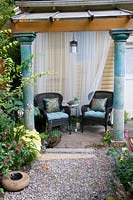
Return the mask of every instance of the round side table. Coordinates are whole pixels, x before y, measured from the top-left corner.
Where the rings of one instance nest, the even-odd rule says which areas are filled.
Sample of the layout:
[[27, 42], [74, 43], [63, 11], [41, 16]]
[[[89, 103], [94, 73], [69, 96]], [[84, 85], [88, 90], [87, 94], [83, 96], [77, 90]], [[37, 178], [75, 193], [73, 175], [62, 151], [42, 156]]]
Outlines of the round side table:
[[80, 112], [79, 107], [81, 105], [77, 104], [73, 104], [68, 106], [72, 109], [70, 110], [75, 109], [76, 122], [75, 131], [75, 132], [79, 131], [77, 130], [80, 129], [80, 124], [78, 122], [78, 117]]

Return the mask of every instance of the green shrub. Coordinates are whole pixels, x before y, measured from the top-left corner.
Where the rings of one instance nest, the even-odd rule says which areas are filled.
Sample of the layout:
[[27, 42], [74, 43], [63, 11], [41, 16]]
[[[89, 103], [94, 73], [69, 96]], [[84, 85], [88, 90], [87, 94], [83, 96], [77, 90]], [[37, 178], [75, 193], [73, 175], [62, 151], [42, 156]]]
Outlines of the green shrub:
[[4, 132], [1, 132], [0, 145], [0, 150], [1, 148], [0, 155], [0, 173], [3, 174], [7, 174], [9, 170], [18, 170], [22, 166], [25, 164], [29, 163], [34, 159], [39, 156], [40, 156], [41, 144], [41, 139], [39, 135], [39, 133], [34, 130], [30, 131], [25, 129], [24, 126], [20, 126], [15, 128], [14, 129], [12, 125], [9, 132], [9, 128], [7, 126]]
[[123, 185], [125, 189], [125, 191], [132, 191], [133, 193], [133, 153], [129, 151], [126, 147], [121, 148], [123, 149], [117, 149], [113, 148], [108, 151], [108, 155], [109, 154], [113, 157], [115, 158], [116, 162], [116, 171], [115, 169], [116, 174], [120, 180], [120, 181]]
[[23, 147], [27, 147], [30, 153], [30, 155], [31, 156], [27, 157], [27, 161], [31, 161], [37, 157], [41, 156], [40, 155], [41, 145], [41, 139], [39, 134], [35, 129], [31, 130], [26, 130], [24, 126], [25, 125], [22, 125], [13, 129], [14, 133], [14, 136], [16, 140], [20, 143], [22, 143]]
[[108, 197], [107, 200], [123, 200], [121, 198], [113, 197]]
[[107, 131], [104, 133], [103, 142], [105, 145], [110, 145], [111, 143], [112, 137], [112, 133], [109, 131]]
[[129, 117], [129, 113], [126, 111], [124, 111], [124, 121], [125, 125], [130, 118]]
[[50, 131], [49, 131], [46, 133], [45, 133], [43, 138], [46, 142], [46, 147], [51, 148], [55, 146], [60, 142], [62, 134], [61, 133], [59, 130], [54, 129]]

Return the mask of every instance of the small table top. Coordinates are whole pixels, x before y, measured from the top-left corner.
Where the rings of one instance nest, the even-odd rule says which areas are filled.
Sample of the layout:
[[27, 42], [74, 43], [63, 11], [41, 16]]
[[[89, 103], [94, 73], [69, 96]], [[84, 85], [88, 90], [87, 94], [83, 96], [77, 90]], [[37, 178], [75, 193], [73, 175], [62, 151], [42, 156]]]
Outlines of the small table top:
[[62, 102], [62, 105], [65, 106], [69, 106], [71, 108], [75, 108], [80, 106], [80, 104], [79, 103], [71, 104], [64, 102]]
[[80, 107], [79, 106], [79, 104], [71, 104], [73, 105], [69, 105], [69, 107], [74, 108]]

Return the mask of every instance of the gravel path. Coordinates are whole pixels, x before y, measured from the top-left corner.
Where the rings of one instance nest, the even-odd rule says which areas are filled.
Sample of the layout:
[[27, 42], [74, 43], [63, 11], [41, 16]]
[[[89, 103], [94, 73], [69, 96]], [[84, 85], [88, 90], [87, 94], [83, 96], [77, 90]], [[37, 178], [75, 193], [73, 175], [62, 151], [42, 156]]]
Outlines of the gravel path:
[[112, 183], [112, 172], [114, 168], [114, 163], [111, 157], [107, 156], [105, 150], [96, 150], [91, 156], [87, 156], [83, 158], [76, 157], [76, 158], [72, 157], [71, 159], [65, 157], [64, 159], [56, 159], [55, 155], [55, 159], [45, 160], [41, 160], [35, 161], [32, 167], [29, 172], [31, 178], [29, 186], [23, 190], [18, 192], [6, 192], [3, 198], [1, 196], [0, 200], [4, 199], [5, 200], [106, 200], [108, 196], [113, 195], [114, 191]]

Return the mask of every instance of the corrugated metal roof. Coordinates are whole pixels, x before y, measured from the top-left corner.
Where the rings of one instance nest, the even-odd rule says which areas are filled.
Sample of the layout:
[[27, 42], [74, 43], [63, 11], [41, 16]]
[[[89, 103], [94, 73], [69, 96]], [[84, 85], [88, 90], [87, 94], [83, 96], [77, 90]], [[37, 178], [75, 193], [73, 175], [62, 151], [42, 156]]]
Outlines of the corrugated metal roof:
[[133, 1], [131, 0], [25, 0], [27, 1], [21, 0], [17, 0], [14, 2], [18, 5], [22, 5], [21, 6], [27, 5], [26, 4], [31, 6], [31, 7], [35, 5], [37, 5], [39, 6], [39, 3], [41, 7], [41, 5], [48, 6], [54, 6], [54, 5], [58, 6], [62, 6], [63, 4], [63, 6], [76, 5], [74, 6], [79, 5], [103, 5], [107, 4], [105, 5], [114, 4], [122, 4], [133, 3]]
[[98, 10], [96, 11], [103, 10], [112, 10], [117, 8], [121, 8], [129, 10], [133, 10], [133, 0], [37, 0], [19, 0], [21, 1], [16, 0], [15, 2], [17, 7], [18, 5], [23, 11], [24, 12], [37, 12], [35, 13], [44, 12], [52, 12], [60, 10], [60, 11], [65, 12], [71, 12], [75, 11], [76, 12], [80, 11], [93, 10]]
[[92, 16], [96, 18], [107, 17], [113, 17], [124, 16], [128, 16], [133, 15], [129, 12], [125, 12], [121, 10], [114, 10], [110, 11], [99, 11], [77, 12], [63, 12], [47, 13], [25, 13], [18, 15], [12, 17], [13, 20], [26, 20], [30, 21], [41, 20], [47, 20], [51, 18], [52, 17], [54, 19], [76, 19], [91, 18]]

